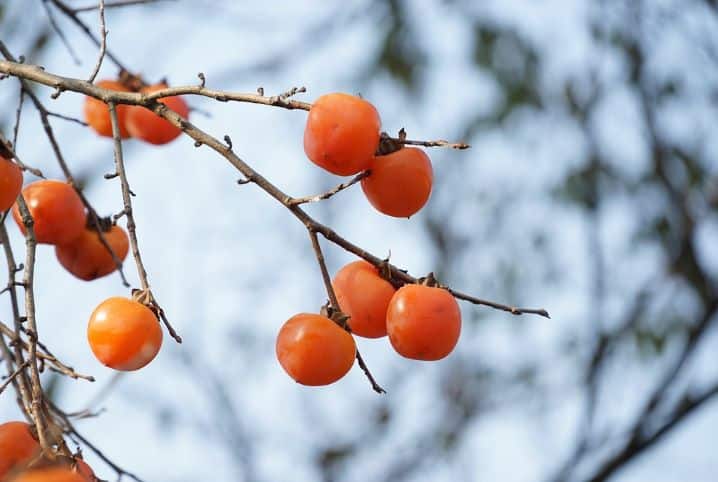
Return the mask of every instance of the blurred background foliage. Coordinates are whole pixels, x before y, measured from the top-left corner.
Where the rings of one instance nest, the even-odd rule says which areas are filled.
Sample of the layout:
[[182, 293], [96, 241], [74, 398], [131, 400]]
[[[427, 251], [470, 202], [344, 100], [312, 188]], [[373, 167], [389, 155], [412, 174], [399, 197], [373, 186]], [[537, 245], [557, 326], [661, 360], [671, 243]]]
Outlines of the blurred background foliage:
[[[247, 91], [270, 79], [276, 85], [309, 84], [310, 99], [320, 94], [311, 84], [361, 92], [389, 111], [384, 124], [407, 128], [411, 138], [444, 137], [473, 144], [468, 154], [434, 149], [436, 184], [430, 205], [411, 222], [422, 228], [400, 236], [420, 236], [417, 266], [431, 268], [443, 282], [486, 298], [549, 309], [552, 321], [465, 306], [465, 330], [458, 351], [436, 367], [416, 366], [370, 353], [369, 364], [390, 394], [374, 398], [361, 379], [347, 389], [286, 399], [286, 410], [300, 419], [297, 431], [277, 430], [282, 414], [257, 419], [243, 413], [257, 391], [236, 389], [246, 371], [234, 372], [190, 343], [172, 360], [189, 382], [182, 391], [202, 400], [195, 411], [181, 397], [136, 386], [125, 388], [126, 395], [155, 413], [170, 437], [176, 425], [197, 427], [197, 433], [211, 433], [214, 450], [224, 451], [234, 480], [285, 480], [289, 473], [306, 480], [576, 480], [714, 480], [715, 454], [705, 443], [717, 419], [718, 372], [715, 326], [718, 296], [718, 3], [713, 0], [411, 1], [321, 2], [305, 6], [249, 5], [245, 2], [167, 1], [112, 12], [110, 30], [130, 21], [161, 29], [160, 18], [204, 18], [217, 29], [255, 32], [260, 40], [242, 40], [218, 53], [217, 70], [208, 73], [209, 84]], [[61, 41], [48, 20], [47, 11], [61, 18], [51, 2], [6, 0], [0, 4], [0, 37], [28, 62], [51, 63], [61, 74], [72, 57], [56, 47], [49, 59], [47, 49]], [[266, 335], [241, 322], [231, 340], [244, 363], [273, 362]], [[110, 47], [139, 63], [145, 58], [132, 50], [153, 48], [152, 39], [109, 36]], [[313, 207], [321, 220], [347, 228], [341, 209], [329, 205]], [[204, 318], [202, 304], [213, 296], [188, 285], [185, 292], [200, 305], [188, 320]], [[257, 297], [272, 272], [270, 266], [247, 273]], [[267, 232], [301, 245], [307, 241], [275, 224]], [[101, 171], [89, 164], [80, 170], [87, 185], [101, 182]], [[211, 54], [216, 47], [199, 27], [188, 33]], [[14, 122], [14, 109], [6, 108], [0, 117], [0, 130], [8, 134]], [[317, 173], [303, 186], [318, 191], [332, 184]], [[6, 79], [0, 85], [7, 102], [16, 86]], [[682, 427], [679, 443], [655, 449]], [[418, 244], [389, 244], [394, 256]], [[339, 253], [327, 254], [335, 268], [348, 259]], [[54, 390], [73, 391], [72, 383], [60, 379]], [[285, 268], [312, 273], [311, 262]], [[691, 423], [696, 412], [709, 413], [707, 422]], [[188, 72], [206, 68], [193, 57]], [[68, 43], [87, 43], [73, 32]], [[110, 413], [88, 423], [103, 424]], [[336, 80], [317, 81], [322, 72]], [[353, 240], [367, 235], [358, 229]]]

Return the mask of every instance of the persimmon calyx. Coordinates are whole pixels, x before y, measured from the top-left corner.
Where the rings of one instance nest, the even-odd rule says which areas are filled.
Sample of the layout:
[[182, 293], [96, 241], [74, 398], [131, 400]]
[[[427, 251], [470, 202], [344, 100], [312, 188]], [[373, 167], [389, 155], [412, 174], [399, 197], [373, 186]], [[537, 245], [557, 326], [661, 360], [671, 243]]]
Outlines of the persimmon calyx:
[[375, 153], [376, 156], [381, 156], [390, 154], [399, 150], [404, 147], [402, 143], [398, 141], [406, 138], [406, 134], [403, 128], [399, 131], [399, 140], [393, 138], [386, 132], [381, 132], [379, 144]]
[[432, 287], [445, 288], [445, 286], [441, 285], [435, 277], [434, 272], [429, 272], [426, 277], [419, 278], [417, 283], [423, 286]]
[[[103, 233], [110, 232], [114, 224], [111, 216], [101, 217], [95, 213], [94, 220], [92, 214], [88, 213], [86, 224], [86, 228], [94, 231], [98, 229]], [[97, 223], [94, 223], [96, 219]]]
[[131, 299], [145, 306], [151, 310], [159, 322], [160, 320], [160, 313], [161, 309], [157, 303], [150, 289], [133, 289], [131, 293]]
[[351, 317], [339, 310], [332, 307], [328, 301], [327, 303], [320, 308], [320, 314], [332, 320], [333, 321], [346, 331], [351, 332], [348, 321]]

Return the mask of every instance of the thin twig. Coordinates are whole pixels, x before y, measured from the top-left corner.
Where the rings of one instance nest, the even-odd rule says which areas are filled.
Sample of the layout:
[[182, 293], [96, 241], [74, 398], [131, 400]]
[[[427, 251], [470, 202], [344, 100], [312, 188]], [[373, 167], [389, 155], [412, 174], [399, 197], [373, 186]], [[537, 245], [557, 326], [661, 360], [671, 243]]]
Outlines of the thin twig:
[[[120, 277], [124, 286], [129, 287], [129, 284], [125, 276], [121, 261], [107, 240], [100, 223], [99, 218], [94, 208], [81, 190], [76, 182], [62, 153], [49, 120], [50, 113], [42, 103], [34, 92], [22, 81], [23, 86], [25, 91], [40, 115], [42, 125], [53, 151], [66, 179], [73, 187], [88, 211], [89, 218], [98, 234], [101, 243], [110, 254], [114, 262]], [[12, 54], [7, 48], [4, 43], [0, 40], [0, 52], [6, 58], [13, 61], [15, 60]], [[43, 177], [42, 172], [38, 176]]]
[[15, 149], [17, 145], [17, 141], [19, 132], [19, 128], [21, 119], [21, 115], [25, 97], [25, 93], [21, 79], [20, 82], [20, 88], [18, 104], [16, 112], [16, 118], [13, 130], [12, 148]]
[[105, 19], [105, 0], [99, 0], [99, 4], [98, 8], [99, 10], [100, 32], [100, 49], [98, 58], [93, 70], [88, 80], [89, 83], [93, 83], [100, 69], [106, 53], [106, 47], [107, 33]]
[[39, 169], [29, 166], [23, 162], [18, 156], [14, 149], [14, 146], [10, 144], [10, 141], [6, 139], [2, 133], [0, 133], [0, 143], [3, 144], [4, 149], [9, 152], [11, 156], [15, 161], [20, 168], [24, 171], [29, 172], [36, 176], [42, 178], [46, 178], [43, 174]]
[[182, 343], [182, 340], [170, 323], [166, 316], [164, 311], [155, 298], [153, 293], [151, 292], [147, 274], [140, 252], [136, 232], [136, 224], [134, 218], [131, 198], [132, 194], [127, 177], [123, 157], [120, 129], [115, 102], [109, 102], [108, 105], [110, 115], [114, 145], [114, 155], [116, 172], [120, 179], [123, 202], [123, 211], [126, 218], [126, 224], [130, 240], [131, 249], [138, 273], [142, 289], [149, 297], [148, 301], [154, 308], [170, 334], [176, 342]]
[[123, 157], [120, 131], [115, 102], [110, 102], [108, 105], [112, 127], [112, 131], [114, 140], [114, 158], [116, 171], [120, 179], [123, 202], [123, 211], [125, 215], [127, 228], [130, 240], [131, 249], [138, 273], [142, 289], [147, 291], [150, 287], [147, 277], [147, 273], [139, 250], [136, 232], [136, 224], [134, 219], [131, 196], [131, 192], [126, 173]]
[[[50, 364], [50, 369], [74, 379], [81, 379], [93, 382], [95, 381], [94, 377], [78, 373], [71, 367], [63, 363], [54, 355], [38, 340], [38, 347], [43, 351], [38, 351], [36, 355], [40, 359]], [[0, 334], [9, 338], [11, 342], [17, 344], [23, 349], [29, 351], [29, 343], [22, 339], [8, 326], [0, 321]]]
[[107, 457], [101, 450], [79, 433], [66, 413], [50, 401], [47, 401], [52, 411], [62, 422], [66, 428], [66, 430], [94, 453], [104, 462], [114, 470], [118, 476], [119, 481], [124, 475], [138, 482], [142, 482], [144, 481], [132, 473], [120, 467]]
[[[42, 0], [52, 2], [56, 7], [74, 23], [87, 35], [96, 46], [100, 47], [101, 41], [96, 38], [87, 24], [80, 19], [78, 17], [71, 7], [70, 7], [61, 0]], [[106, 49], [105, 56], [111, 60], [117, 67], [126, 72], [130, 72], [119, 60], [116, 56], [112, 54], [110, 50]]]
[[444, 140], [424, 141], [418, 140], [414, 140], [395, 138], [390, 138], [393, 140], [401, 144], [408, 145], [413, 145], [427, 147], [444, 147], [461, 150], [469, 149], [471, 146], [466, 143], [454, 143]]
[[83, 126], [87, 127], [89, 124], [85, 122], [80, 119], [74, 117], [61, 114], [49, 111], [45, 112], [49, 116], [58, 118], [64, 120], [76, 123]]
[[74, 50], [71, 43], [68, 40], [63, 31], [57, 23], [55, 19], [54, 15], [51, 9], [49, 8], [48, 3], [49, 0], [42, 0], [42, 3], [48, 17], [48, 19], [53, 29], [58, 35], [61, 41], [67, 50], [76, 65], [80, 65], [81, 61]]
[[[17, 266], [4, 221], [0, 226], [0, 242], [2, 243], [5, 254], [8, 274], [8, 286], [11, 302], [15, 331], [19, 332], [22, 328], [18, 294], [16, 288], [17, 284], [15, 278], [19, 270]], [[20, 398], [22, 402], [22, 408], [26, 415], [31, 418], [32, 396], [30, 390], [30, 381], [24, 373], [17, 377]], [[15, 365], [19, 366], [25, 363], [23, 348], [18, 344], [12, 344]], [[11, 341], [18, 338], [16, 335], [10, 337]]]
[[[106, 9], [113, 8], [131, 6], [144, 4], [157, 3], [161, 1], [177, 1], [175, 0], [118, 0], [114, 1], [110, 1], [106, 2], [105, 7]], [[93, 6], [77, 7], [71, 10], [74, 13], [80, 13], [93, 11], [98, 9], [98, 5], [91, 5]]]
[[27, 359], [23, 364], [18, 367], [14, 372], [10, 374], [7, 378], [0, 386], [0, 395], [5, 390], [8, 385], [14, 382], [15, 378], [21, 374], [24, 370], [31, 363]]
[[346, 189], [359, 182], [370, 174], [369, 169], [358, 174], [353, 178], [351, 180], [336, 186], [330, 190], [318, 195], [302, 197], [300, 198], [294, 198], [289, 201], [289, 205], [299, 205], [307, 203], [317, 202], [328, 199], [345, 189]]
[[[341, 312], [340, 307], [333, 288], [326, 264], [317, 235], [315, 230], [308, 229], [312, 245], [321, 273], [324, 285], [332, 307], [337, 312]], [[356, 349], [356, 359], [361, 369], [369, 381], [374, 391], [379, 394], [387, 393], [377, 382], [370, 371], [358, 349]], [[344, 320], [342, 327], [351, 333], [349, 327]]]
[[37, 244], [34, 231], [34, 222], [23, 196], [19, 195], [17, 200], [17, 204], [22, 217], [23, 224], [25, 228], [26, 250], [26, 257], [24, 267], [23, 285], [25, 294], [25, 315], [30, 333], [29, 340], [28, 360], [30, 371], [30, 377], [32, 398], [31, 409], [39, 440], [43, 449], [49, 452], [54, 442], [48, 438], [47, 425], [44, 414], [44, 395], [40, 379], [37, 358], [37, 351], [38, 333], [35, 315], [34, 282], [34, 274], [36, 247]]

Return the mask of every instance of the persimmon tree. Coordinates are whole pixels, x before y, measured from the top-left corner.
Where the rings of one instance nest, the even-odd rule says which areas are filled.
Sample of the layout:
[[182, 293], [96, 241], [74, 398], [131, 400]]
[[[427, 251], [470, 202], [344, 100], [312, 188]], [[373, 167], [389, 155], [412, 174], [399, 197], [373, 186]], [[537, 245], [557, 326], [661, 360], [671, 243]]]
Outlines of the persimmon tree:
[[[353, 299], [344, 309], [335, 292], [319, 238], [362, 259], [367, 273], [397, 293], [375, 316], [386, 317], [386, 328], [394, 348], [409, 359], [438, 360], [448, 355], [459, 339], [460, 315], [456, 299], [517, 315], [530, 314], [548, 317], [546, 310], [521, 308], [476, 297], [440, 283], [433, 274], [417, 277], [355, 244], [308, 214], [302, 205], [313, 202], [331, 202], [332, 196], [361, 182], [364, 191], [377, 210], [395, 217], [411, 217], [427, 202], [431, 190], [432, 168], [428, 156], [415, 146], [467, 150], [468, 144], [408, 139], [402, 128], [395, 138], [380, 130], [379, 112], [367, 101], [348, 94], [328, 94], [311, 103], [294, 99], [306, 89], [298, 87], [270, 97], [260, 89], [254, 94], [214, 90], [203, 72], [197, 85], [176, 86], [146, 81], [113, 55], [104, 17], [105, 9], [138, 2], [98, 2], [99, 36], [78, 16], [78, 12], [60, 0], [49, 0], [52, 7], [75, 23], [99, 48], [98, 58], [88, 79], [70, 78], [27, 62], [0, 39], [0, 74], [19, 80], [21, 104], [27, 97], [39, 115], [65, 180], [44, 179], [44, 165], [25, 160], [14, 144], [21, 126], [19, 111], [12, 135], [2, 135], [2, 182], [9, 201], [16, 196], [12, 216], [25, 238], [25, 260], [20, 266], [8, 233], [9, 206], [5, 206], [0, 235], [7, 262], [8, 283], [4, 293], [12, 299], [13, 319], [2, 323], [0, 342], [7, 373], [3, 388], [11, 387], [29, 424], [0, 426], [0, 435], [12, 439], [15, 433], [2, 434], [18, 426], [33, 449], [11, 456], [3, 476], [17, 474], [17, 480], [94, 480], [79, 454], [70, 449], [66, 436], [96, 453], [120, 476], [141, 480], [115, 463], [75, 430], [72, 415], [56, 405], [45, 394], [40, 374], [48, 368], [75, 379], [94, 380], [52, 356], [53, 340], [44, 340], [36, 321], [37, 303], [33, 288], [38, 244], [56, 245], [58, 261], [74, 275], [88, 281], [116, 271], [129, 292], [127, 297], [111, 297], [95, 309], [88, 326], [88, 339], [93, 352], [104, 365], [117, 370], [138, 370], [150, 362], [161, 348], [161, 323], [178, 344], [183, 340], [169, 321], [173, 308], [159, 303], [152, 290], [138, 239], [131, 183], [125, 167], [123, 139], [136, 138], [155, 145], [167, 144], [181, 134], [192, 139], [196, 148], [208, 147], [237, 170], [240, 185], [253, 184], [290, 212], [305, 228], [329, 299], [320, 314], [299, 314], [288, 321], [280, 331], [276, 348], [279, 361], [291, 377], [305, 385], [324, 385], [338, 380], [357, 362], [375, 392], [386, 393], [353, 343], [350, 309], [361, 319], [364, 286], [343, 283], [341, 300]], [[335, 174], [356, 176], [325, 193], [299, 197], [288, 195], [237, 154], [229, 135], [220, 140], [191, 121], [185, 97], [202, 96], [224, 102], [246, 102], [284, 109], [309, 111], [304, 142], [309, 160]], [[54, 89], [53, 97], [75, 95], [83, 104], [88, 134], [111, 138], [106, 147], [114, 153], [115, 171], [104, 176], [106, 181], [118, 183], [118, 211], [109, 218], [102, 218], [74, 179], [72, 164], [63, 157], [63, 140], [55, 136], [50, 117], [73, 118], [53, 112], [36, 92], [35, 85]], [[141, 285], [130, 287], [123, 274], [128, 247]], [[117, 79], [95, 81], [105, 61], [113, 62], [118, 70]], [[18, 174], [22, 170], [27, 178], [41, 178], [19, 191]], [[127, 236], [115, 223], [125, 221]]]
[[[56, 450], [60, 430], [71, 454], [82, 452], [99, 476], [154, 473], [154, 479], [201, 478], [205, 473], [192, 458], [229, 456], [212, 469], [234, 471], [226, 480], [305, 478], [311, 480], [489, 480], [606, 481], [677, 477], [712, 480], [711, 426], [718, 389], [713, 360], [718, 300], [715, 246], [718, 191], [714, 145], [718, 10], [714, 0], [555, 2], [534, 9], [522, 2], [372, 0], [277, 6], [215, 1], [104, 0], [99, 1], [9, 0], [0, 5], [0, 35], [14, 73], [0, 73], [0, 130], [8, 184], [0, 184], [0, 210], [11, 209], [21, 173], [27, 187], [45, 175], [75, 189], [87, 215], [82, 243], [28, 249], [21, 206], [2, 220], [11, 254], [0, 319], [9, 354], [0, 402], [18, 419], [33, 396], [33, 348], [47, 414], [45, 437]], [[130, 375], [96, 365], [83, 329], [94, 307], [110, 295], [131, 299], [167, 321], [158, 359]], [[359, 158], [342, 180], [320, 166], [328, 159], [301, 135], [315, 103], [338, 90], [356, 95], [339, 96], [358, 105], [373, 104], [386, 135], [369, 128], [373, 164]], [[423, 363], [399, 356], [393, 344], [410, 356], [428, 356], [409, 350], [429, 339], [451, 349], [457, 330], [404, 330], [406, 304], [391, 303], [397, 291], [439, 290], [445, 301], [436, 310], [461, 306], [460, 341], [442, 361]], [[163, 430], [192, 432], [192, 456], [139, 461], [145, 438]], [[553, 321], [470, 306], [454, 288], [489, 298], [549, 305]], [[127, 131], [129, 110], [161, 123], [173, 144], [156, 146]], [[337, 339], [334, 365], [322, 364], [300, 335], [318, 327], [321, 339]], [[29, 424], [15, 425], [18, 457], [42, 449], [30, 406]], [[392, 177], [409, 171], [411, 197], [397, 196]], [[133, 417], [114, 424], [119, 403], [134, 404]], [[89, 106], [99, 113], [100, 122], [69, 117]], [[349, 369], [343, 380], [324, 389], [293, 384], [333, 380]], [[473, 148], [459, 152], [433, 135], [471, 143]], [[362, 353], [368, 375], [357, 368], [349, 341]], [[391, 307], [393, 338], [383, 337], [389, 325], [377, 322]], [[65, 305], [79, 300], [87, 314], [64, 313]], [[185, 100], [190, 112], [169, 105], [172, 97]], [[109, 270], [114, 274], [89, 285], [73, 280], [97, 278]], [[172, 452], [183, 437], [162, 438]], [[172, 342], [170, 320], [185, 342]], [[48, 465], [74, 463], [62, 453]], [[71, 338], [80, 333], [86, 361]], [[35, 307], [27, 316], [25, 285]], [[213, 29], [224, 42], [212, 43], [206, 29]], [[131, 358], [137, 347], [127, 346], [119, 354]], [[113, 135], [112, 104], [120, 139]], [[128, 361], [106, 358], [119, 368]], [[81, 378], [99, 377], [93, 386]]]

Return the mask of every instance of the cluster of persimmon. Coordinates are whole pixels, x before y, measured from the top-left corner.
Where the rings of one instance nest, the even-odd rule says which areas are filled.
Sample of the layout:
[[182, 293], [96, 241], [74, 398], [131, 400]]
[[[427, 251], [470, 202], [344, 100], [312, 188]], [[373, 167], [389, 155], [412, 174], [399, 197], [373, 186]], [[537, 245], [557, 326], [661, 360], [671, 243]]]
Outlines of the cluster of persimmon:
[[391, 143], [387, 153], [380, 149], [381, 133], [381, 122], [379, 114], [374, 106], [364, 99], [344, 93], [331, 93], [318, 98], [311, 106], [304, 131], [304, 150], [310, 160], [327, 171], [340, 176], [354, 175], [369, 170], [369, 175], [361, 180], [362, 190], [373, 207], [384, 214], [395, 217], [410, 217], [419, 211], [429, 199], [433, 182], [433, 172], [430, 159], [423, 150]]
[[43, 456], [39, 442], [32, 426], [24, 422], [18, 421], [12, 421], [0, 424], [0, 481], [5, 482], [94, 482], [98, 480], [90, 466], [78, 456], [71, 458], [57, 456], [53, 461]]
[[[26, 229], [19, 205], [15, 200], [21, 195], [28, 209], [37, 243], [54, 245], [57, 259], [64, 268], [78, 278], [87, 281], [91, 281], [114, 272], [117, 268], [117, 261], [121, 262], [126, 258], [129, 248], [128, 236], [125, 230], [106, 219], [90, 219], [81, 198], [70, 184], [61, 181], [45, 179], [31, 183], [22, 189], [22, 172], [18, 165], [5, 158], [0, 158], [0, 184], [2, 196], [0, 200], [0, 211], [4, 212], [12, 207], [12, 215], [24, 235]], [[87, 328], [87, 339], [96, 358], [107, 367], [124, 371], [137, 370], [148, 364], [158, 353], [162, 344], [162, 330], [154, 311], [140, 301], [141, 292], [136, 299], [112, 297], [100, 303], [91, 315]], [[95, 222], [101, 226], [99, 232]]]
[[[448, 290], [434, 285], [429, 279], [425, 284], [406, 284], [398, 288], [372, 264], [362, 260], [350, 263], [337, 272], [331, 284], [340, 310], [323, 310], [321, 314], [300, 313], [292, 317], [281, 327], [276, 342], [276, 354], [281, 366], [297, 383], [313, 386], [330, 384], [342, 378], [352, 367], [357, 354], [353, 335], [370, 338], [388, 337], [395, 351], [406, 358], [429, 361], [440, 360], [452, 352], [458, 341], [461, 329], [461, 315], [457, 302]], [[380, 212], [395, 217], [409, 217], [419, 211], [427, 202], [431, 193], [433, 178], [431, 162], [423, 150], [395, 144], [388, 154], [380, 150], [381, 124], [379, 114], [372, 104], [361, 98], [341, 93], [333, 93], [321, 97], [314, 102], [309, 112], [304, 135], [304, 150], [310, 160], [331, 173], [343, 176], [353, 175], [369, 170], [368, 175], [361, 180], [362, 189], [370, 203]]]
[[[134, 106], [118, 104], [116, 108], [119, 132], [122, 139], [136, 138], [155, 145], [167, 144], [176, 138], [181, 134], [181, 130], [153, 112], [141, 106]], [[108, 137], [113, 137], [111, 119], [108, 106], [103, 101], [90, 97], [86, 97], [84, 108], [85, 120], [94, 131], [101, 136]], [[138, 83], [137, 79], [133, 78], [126, 83], [119, 80], [102, 80], [97, 82], [97, 86], [107, 89], [120, 92], [137, 92], [148, 94], [167, 88], [167, 84], [142, 85], [135, 90], [134, 85]], [[157, 100], [186, 119], [189, 115], [189, 108], [186, 102], [179, 96], [171, 96]]]
[[352, 334], [367, 338], [380, 338], [388, 335], [390, 343], [396, 352], [406, 358], [425, 361], [436, 361], [448, 356], [456, 346], [461, 332], [461, 313], [456, 301], [449, 291], [441, 287], [433, 286], [430, 279], [423, 284], [405, 284], [398, 289], [382, 275], [379, 269], [363, 260], [347, 264], [337, 272], [332, 281], [332, 287], [339, 305], [339, 311], [325, 310], [320, 314], [301, 313], [290, 318], [280, 329], [276, 344], [276, 354], [282, 367], [297, 383], [313, 386], [330, 384], [342, 378], [351, 368], [356, 356], [356, 345]]

